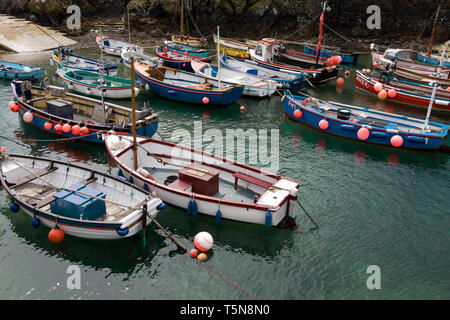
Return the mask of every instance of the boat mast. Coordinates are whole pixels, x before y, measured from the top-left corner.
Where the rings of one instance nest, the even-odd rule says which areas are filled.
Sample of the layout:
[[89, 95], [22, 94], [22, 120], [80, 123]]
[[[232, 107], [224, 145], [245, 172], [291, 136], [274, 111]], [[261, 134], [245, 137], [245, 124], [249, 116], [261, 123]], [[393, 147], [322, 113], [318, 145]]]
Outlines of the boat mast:
[[217, 60], [218, 70], [217, 74], [218, 80], [218, 86], [219, 90], [221, 88], [220, 73], [220, 41], [219, 28], [219, 24], [217, 27]]
[[441, 56], [438, 68], [437, 69], [436, 76], [436, 80], [432, 82], [433, 85], [433, 89], [429, 104], [425, 121], [423, 131], [428, 130], [429, 128], [429, 120], [431, 113], [432, 107], [437, 89], [439, 80], [439, 77], [443, 63], [445, 53], [446, 49], [446, 46], [444, 46]]
[[436, 26], [439, 13], [441, 4], [439, 4], [434, 21], [432, 32], [430, 39], [427, 53], [427, 57], [430, 58], [431, 54], [433, 39]]
[[103, 93], [104, 87], [104, 66], [103, 47], [103, 41], [102, 44], [100, 47], [101, 53], [99, 67], [99, 85], [100, 93], [102, 104], [103, 110], [104, 120], [105, 124], [107, 120], [106, 117], [106, 109], [104, 99], [104, 91]]
[[184, 5], [184, 0], [181, 0], [181, 8], [180, 15], [181, 13], [180, 28], [180, 34], [183, 35], [183, 19], [184, 11], [183, 13]]
[[131, 87], [132, 93], [131, 91], [132, 103], [132, 123], [133, 145], [133, 152], [134, 166], [134, 170], [138, 170], [137, 153], [137, 149], [136, 128], [136, 119], [135, 98], [135, 80], [134, 61], [134, 57], [130, 55], [131, 71]]
[[128, 34], [129, 32], [128, 38], [128, 42], [131, 43], [131, 33], [130, 24], [129, 13], [129, 9], [127, 6], [127, 11], [128, 27]]

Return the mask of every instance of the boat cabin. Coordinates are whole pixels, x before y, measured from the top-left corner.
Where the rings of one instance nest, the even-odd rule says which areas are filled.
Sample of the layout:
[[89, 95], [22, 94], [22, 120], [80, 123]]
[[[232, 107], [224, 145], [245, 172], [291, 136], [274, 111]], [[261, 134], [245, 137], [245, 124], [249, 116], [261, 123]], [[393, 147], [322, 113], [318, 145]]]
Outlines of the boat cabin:
[[413, 61], [417, 61], [417, 54], [415, 51], [408, 49], [388, 49], [383, 53], [383, 58], [391, 61], [399, 59], [400, 60], [408, 61], [412, 62]]
[[254, 52], [256, 56], [260, 57], [263, 61], [274, 62], [280, 44], [277, 40], [269, 38], [265, 38], [261, 40], [257, 42], [257, 44]]

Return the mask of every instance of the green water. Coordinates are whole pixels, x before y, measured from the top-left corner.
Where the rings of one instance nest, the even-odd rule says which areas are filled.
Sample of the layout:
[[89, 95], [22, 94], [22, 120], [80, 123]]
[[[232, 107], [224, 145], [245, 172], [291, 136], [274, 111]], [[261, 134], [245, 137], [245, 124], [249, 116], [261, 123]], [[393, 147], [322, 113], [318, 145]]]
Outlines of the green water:
[[[34, 229], [28, 216], [21, 212], [15, 214], [9, 211], [9, 200], [3, 190], [0, 194], [0, 299], [299, 299], [450, 299], [449, 215], [448, 184], [450, 180], [450, 162], [447, 154], [406, 151], [367, 145], [330, 136], [285, 119], [279, 96], [261, 100], [241, 98], [238, 103], [222, 108], [185, 105], [164, 100], [151, 93], [145, 92], [137, 98], [140, 106], [146, 101], [160, 116], [159, 135], [169, 141], [174, 129], [183, 128], [192, 133], [194, 121], [202, 121], [203, 129], [279, 129], [279, 173], [302, 182], [298, 199], [321, 227], [316, 230], [301, 209], [297, 207], [297, 221], [303, 229], [302, 233], [231, 222], [217, 226], [214, 219], [202, 217], [188, 217], [185, 211], [168, 207], [159, 216], [159, 222], [181, 243], [189, 249], [193, 247], [193, 238], [199, 231], [208, 231], [214, 237], [214, 247], [206, 263], [200, 263], [178, 252], [175, 246], [154, 226], [147, 229], [147, 248], [142, 248], [142, 239], [133, 238], [116, 241], [93, 241], [66, 236], [62, 244], [51, 244], [47, 237], [49, 228]], [[10, 140], [0, 139], [7, 151], [78, 162], [116, 175], [118, 168], [112, 166], [104, 147], [77, 143], [29, 142], [26, 138], [49, 139], [54, 138], [26, 125], [6, 107], [12, 93], [8, 82], [0, 85], [0, 100], [2, 108], [0, 134]], [[307, 93], [318, 97], [356, 105], [362, 105], [421, 118], [425, 116], [426, 110], [395, 104], [379, 103], [376, 98], [354, 90], [353, 76], [347, 79], [342, 92], [337, 92], [334, 84], [325, 85], [317, 91], [310, 88]], [[47, 68], [51, 83], [56, 81], [47, 53], [3, 56], [5, 60], [21, 62]], [[368, 290], [366, 283], [369, 276], [366, 272], [369, 265], [379, 265], [381, 272], [381, 290]], [[69, 290], [66, 284], [69, 274], [65, 272], [71, 264], [81, 268], [81, 288]], [[450, 115], [433, 112], [432, 121], [450, 123]], [[79, 55], [98, 56], [98, 50], [94, 48], [77, 51]], [[128, 75], [130, 70], [121, 65], [119, 74]], [[109, 62], [119, 62], [118, 58], [108, 57]], [[240, 105], [246, 106], [245, 113], [239, 110]], [[154, 48], [147, 48], [145, 52], [152, 53]]]

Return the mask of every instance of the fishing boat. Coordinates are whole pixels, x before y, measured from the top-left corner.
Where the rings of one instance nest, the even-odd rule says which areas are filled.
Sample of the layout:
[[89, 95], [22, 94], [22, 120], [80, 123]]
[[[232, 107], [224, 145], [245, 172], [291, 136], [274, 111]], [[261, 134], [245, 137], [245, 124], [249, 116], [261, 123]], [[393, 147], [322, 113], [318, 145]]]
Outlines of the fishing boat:
[[[342, 63], [347, 64], [351, 64], [356, 65], [358, 61], [360, 54], [353, 52], [347, 52], [338, 47], [328, 46], [322, 46], [320, 52], [320, 57], [326, 59], [336, 55], [340, 55], [342, 59]], [[310, 55], [315, 56], [317, 52], [317, 45], [313, 44], [304, 44], [303, 49], [304, 47], [304, 53]]]
[[96, 42], [99, 47], [107, 54], [121, 57], [122, 49], [125, 48], [129, 48], [134, 49], [137, 53], [142, 54], [143, 54], [144, 50], [142, 46], [137, 44], [132, 44], [124, 41], [116, 40], [110, 38], [106, 36], [100, 36], [100, 35], [96, 37]]
[[417, 83], [428, 84], [433, 81], [437, 79], [438, 85], [447, 87], [450, 86], [450, 73], [437, 75], [436, 73], [432, 74], [425, 74], [419, 73], [405, 69], [395, 68], [393, 71], [393, 75], [398, 78], [401, 79]]
[[234, 102], [242, 96], [244, 86], [225, 85], [219, 87], [204, 77], [191, 73], [163, 66], [150, 64], [137, 60], [134, 64], [134, 69], [136, 74], [147, 90], [151, 90], [157, 94], [167, 99], [173, 100], [186, 103], [216, 105], [228, 105]]
[[184, 34], [183, 30], [184, 24], [183, 19], [184, 21], [184, 0], [181, 0], [180, 9], [180, 34], [173, 34], [171, 35], [171, 39], [174, 43], [175, 42], [193, 47], [201, 48], [206, 46], [208, 42], [206, 38], [202, 37], [196, 37], [185, 35]]
[[[409, 89], [409, 90], [398, 87], [395, 87], [389, 84], [383, 84], [384, 90], [395, 90], [395, 95], [391, 97], [387, 96], [387, 100], [391, 100], [397, 102], [415, 106], [418, 107], [428, 107], [432, 98], [432, 95], [430, 91], [427, 92]], [[363, 74], [361, 71], [357, 70], [355, 74], [355, 87], [365, 92], [377, 95], [380, 92], [376, 90], [375, 85], [379, 82], [374, 79]], [[445, 98], [440, 92], [439, 99], [433, 99], [433, 103], [432, 105], [434, 109], [446, 111], [450, 111], [450, 99], [447, 94]]]
[[120, 168], [123, 176], [140, 187], [156, 193], [163, 201], [173, 206], [187, 210], [188, 215], [195, 215], [200, 214], [215, 218], [218, 224], [223, 220], [229, 220], [270, 226], [281, 226], [285, 223], [290, 226], [297, 226], [295, 221], [297, 196], [300, 183], [288, 178], [212, 154], [164, 141], [140, 137], [136, 137], [137, 147], [133, 150], [133, 139], [120, 135], [113, 134], [104, 136], [106, 147], [111, 157]]
[[[255, 45], [249, 43], [238, 41], [233, 39], [225, 38], [221, 37], [219, 42], [220, 48], [220, 53], [226, 53], [227, 56], [236, 57], [244, 59], [250, 59], [249, 55], [248, 50], [255, 47]], [[218, 39], [216, 35], [214, 35], [214, 42], [217, 43]]]
[[[368, 71], [364, 72], [364, 69], [360, 71], [365, 77], [369, 78], [373, 81], [388, 85], [394, 89], [401, 89], [415, 93], [431, 96], [433, 90], [433, 86], [429, 83], [422, 83], [398, 78], [394, 75], [386, 75], [382, 74], [380, 75], [368, 74]], [[446, 87], [438, 86], [436, 93], [436, 97], [441, 98], [450, 99], [450, 87]]]
[[[129, 79], [111, 76], [104, 76], [97, 73], [85, 71], [74, 71], [63, 68], [59, 68], [57, 72], [59, 78], [62, 79], [69, 89], [84, 94], [96, 97], [102, 97], [112, 99], [127, 99], [131, 98], [131, 80]], [[136, 95], [139, 95], [141, 84], [136, 81], [134, 90]]]
[[21, 210], [32, 218], [31, 224], [37, 228], [42, 224], [50, 228], [63, 230], [63, 234], [89, 239], [114, 240], [133, 236], [151, 223], [158, 213], [166, 206], [161, 200], [127, 182], [98, 171], [69, 162], [31, 156], [1, 153], [0, 158], [0, 182], [11, 199], [10, 211], [17, 212]]
[[8, 62], [0, 60], [0, 78], [7, 80], [19, 79], [24, 80], [30, 80], [34, 81], [39, 79], [46, 74], [46, 70], [43, 68], [38, 68], [31, 66], [18, 63]]
[[207, 58], [209, 55], [209, 51], [205, 49], [196, 48], [194, 47], [179, 43], [171, 41], [164, 41], [164, 49], [167, 50], [173, 51], [184, 54], [203, 58]]
[[158, 63], [159, 60], [158, 57], [153, 57], [148, 55], [144, 53], [139, 53], [134, 49], [127, 48], [123, 48], [122, 50], [121, 57], [122, 63], [127, 67], [131, 67], [131, 57], [134, 57], [135, 61], [145, 61], [153, 63]]
[[338, 73], [336, 66], [334, 66], [323, 68], [304, 68], [277, 62], [276, 55], [276, 51], [280, 42], [272, 39], [259, 40], [255, 49], [249, 49], [249, 53], [252, 60], [258, 63], [259, 65], [276, 70], [280, 70], [307, 73], [312, 76], [307, 80], [314, 84], [323, 84], [337, 77]]
[[[419, 61], [423, 63], [428, 64], [435, 66], [439, 65], [439, 61], [437, 56], [435, 55], [430, 55], [430, 57], [426, 57], [428, 56], [424, 53], [418, 53], [420, 52], [417, 53], [418, 61]], [[443, 66], [446, 68], [450, 68], [450, 58], [448, 58], [444, 61]]]
[[250, 60], [244, 60], [242, 59], [229, 57], [227, 54], [223, 54], [219, 60], [222, 67], [246, 74], [251, 74], [259, 77], [262, 79], [269, 80], [277, 82], [277, 87], [283, 89], [287, 89], [291, 91], [297, 91], [308, 86], [307, 80], [310, 76], [308, 73], [296, 73], [289, 71], [276, 70], [264, 67], [259, 65], [255, 62]]
[[282, 99], [284, 103], [284, 113], [290, 119], [329, 134], [357, 141], [391, 147], [426, 150], [435, 150], [440, 148], [448, 134], [449, 126], [424, 120], [384, 112], [330, 101], [326, 101], [311, 97], [303, 96], [295, 96], [286, 92]]
[[308, 68], [321, 68], [326, 67], [327, 58], [322, 57], [303, 53], [290, 49], [288, 49], [280, 43], [276, 49], [275, 60], [278, 62], [301, 67]]
[[[67, 92], [61, 87], [49, 85], [43, 88], [34, 86], [28, 81], [14, 81], [11, 83], [14, 102], [10, 101], [10, 107], [13, 112], [18, 112], [25, 122], [45, 132], [64, 138], [71, 138], [86, 142], [103, 143], [100, 133], [112, 130], [125, 134], [131, 134], [132, 109], [115, 104]], [[140, 135], [151, 137], [157, 132], [159, 117], [150, 110], [136, 111], [136, 120], [137, 131]]]
[[[101, 70], [100, 61], [92, 59], [79, 56], [72, 54], [71, 49], [61, 47], [56, 50], [53, 50], [50, 60], [50, 64], [52, 65], [56, 64], [57, 68], [66, 68], [70, 70], [79, 71], [86, 71], [99, 73]], [[117, 74], [118, 67], [114, 64], [107, 64], [103, 63], [103, 70], [104, 74], [113, 76]]]
[[265, 79], [261, 77], [239, 71], [235, 71], [231, 69], [223, 68], [219, 69], [218, 64], [217, 66], [202, 62], [196, 61], [191, 61], [191, 66], [196, 74], [205, 77], [210, 81], [218, 86], [222, 83], [226, 85], [244, 85], [244, 90], [243, 95], [258, 97], [268, 97], [275, 93], [277, 86], [277, 82]]
[[156, 48], [156, 53], [159, 58], [163, 61], [163, 65], [172, 68], [186, 71], [190, 72], [194, 72], [191, 66], [190, 62], [194, 59], [205, 62], [209, 62], [213, 59], [210, 57], [199, 57], [187, 54], [174, 51], [166, 50], [161, 46]]
[[[384, 70], [389, 68], [389, 66], [395, 64], [396, 70], [408, 72], [411, 71], [418, 74], [435, 76], [433, 75], [436, 73], [437, 67], [432, 65], [420, 62], [417, 57], [417, 52], [413, 50], [407, 49], [386, 49], [383, 54], [373, 51], [371, 52], [372, 62], [374, 67], [378, 69]], [[450, 73], [450, 69], [446, 68], [442, 68], [440, 73], [448, 75]]]

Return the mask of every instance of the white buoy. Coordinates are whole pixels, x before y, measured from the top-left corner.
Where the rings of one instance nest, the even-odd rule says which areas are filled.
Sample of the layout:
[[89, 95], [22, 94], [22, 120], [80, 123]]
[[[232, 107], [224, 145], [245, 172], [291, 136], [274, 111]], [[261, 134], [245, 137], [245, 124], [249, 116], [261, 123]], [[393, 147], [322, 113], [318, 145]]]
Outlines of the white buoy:
[[211, 249], [213, 245], [213, 237], [207, 232], [201, 232], [197, 234], [194, 239], [194, 244], [197, 249], [203, 252], [205, 252]]

